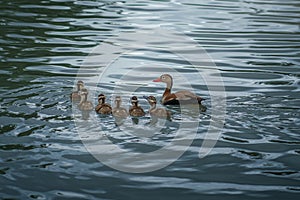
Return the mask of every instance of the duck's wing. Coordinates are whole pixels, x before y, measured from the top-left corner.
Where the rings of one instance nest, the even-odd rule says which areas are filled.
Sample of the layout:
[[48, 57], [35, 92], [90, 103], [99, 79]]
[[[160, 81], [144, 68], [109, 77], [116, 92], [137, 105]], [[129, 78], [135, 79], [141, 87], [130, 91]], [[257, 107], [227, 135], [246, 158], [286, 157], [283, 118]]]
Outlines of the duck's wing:
[[181, 90], [183, 91], [179, 91], [175, 93], [176, 96], [178, 101], [188, 101], [192, 103], [194, 102], [192, 101], [198, 101], [198, 103], [201, 103], [202, 100], [206, 100], [202, 98], [203, 97], [198, 96], [195, 94], [191, 92], [186, 90]]
[[99, 104], [95, 107], [95, 111], [98, 113], [102, 106], [103, 105]]
[[141, 106], [138, 106], [139, 109], [142, 114], [145, 115], [146, 114], [144, 110]]
[[88, 101], [88, 105], [91, 107], [93, 107], [94, 106], [92, 102]]
[[191, 100], [196, 99], [200, 96], [198, 96], [191, 92], [186, 90], [181, 90], [183, 91], [179, 91], [175, 93], [174, 93], [176, 97], [177, 100], [181, 100], [185, 101], [186, 100]]
[[126, 109], [121, 107], [119, 108], [114, 108], [112, 109], [112, 113], [115, 117], [119, 117], [124, 118], [128, 116], [128, 113]]
[[135, 108], [132, 106], [129, 108], [129, 113], [131, 113]]
[[108, 106], [103, 106], [105, 107], [101, 107], [103, 108], [101, 109], [104, 114], [111, 114], [112, 113], [112, 109]]
[[108, 109], [112, 109], [111, 105], [107, 103], [103, 104], [103, 106], [107, 107]]
[[93, 110], [93, 106], [94, 107], [92, 102], [88, 102], [87, 105], [86, 105], [88, 110]]
[[163, 103], [164, 102], [167, 102], [177, 100], [177, 98], [176, 94], [172, 94], [174, 93], [170, 94], [162, 98]]
[[125, 112], [128, 113], [127, 109], [123, 107], [120, 108], [120, 109]]
[[183, 91], [180, 91], [170, 94], [161, 100], [164, 105], [173, 105], [171, 104], [177, 105], [181, 103], [179, 102], [186, 103], [192, 103], [192, 104], [197, 102], [200, 103], [203, 99], [195, 94], [191, 92], [186, 90], [181, 90]]

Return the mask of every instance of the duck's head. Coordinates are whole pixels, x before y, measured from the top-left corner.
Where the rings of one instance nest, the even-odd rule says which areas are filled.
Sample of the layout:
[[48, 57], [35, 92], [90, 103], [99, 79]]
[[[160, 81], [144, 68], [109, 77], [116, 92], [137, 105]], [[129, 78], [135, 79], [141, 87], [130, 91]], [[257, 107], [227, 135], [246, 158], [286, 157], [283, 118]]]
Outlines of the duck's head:
[[86, 88], [82, 88], [81, 92], [79, 93], [83, 95], [88, 94], [88, 90]]
[[162, 75], [158, 78], [152, 81], [155, 82], [162, 82], [167, 83], [168, 86], [171, 87], [173, 83], [173, 80], [171, 75], [167, 74], [164, 74]]
[[121, 101], [121, 97], [120, 96], [116, 96], [115, 98], [115, 102], [120, 102]]
[[82, 97], [87, 97], [88, 93], [88, 90], [86, 88], [82, 88], [80, 92], [80, 96], [81, 96], [83, 100], [84, 98]]
[[116, 96], [115, 99], [115, 104], [120, 105], [122, 100], [120, 96]]
[[147, 96], [149, 97], [145, 96], [143, 97], [148, 101], [150, 105], [153, 105], [157, 103], [156, 98], [153, 96]]
[[83, 81], [79, 80], [77, 83], [77, 85], [78, 89], [82, 90], [84, 86], [84, 85]]
[[98, 102], [100, 103], [104, 103], [106, 98], [104, 94], [99, 94], [98, 97]]
[[138, 101], [138, 98], [135, 96], [134, 95], [131, 99], [131, 104], [136, 105], [137, 105]]

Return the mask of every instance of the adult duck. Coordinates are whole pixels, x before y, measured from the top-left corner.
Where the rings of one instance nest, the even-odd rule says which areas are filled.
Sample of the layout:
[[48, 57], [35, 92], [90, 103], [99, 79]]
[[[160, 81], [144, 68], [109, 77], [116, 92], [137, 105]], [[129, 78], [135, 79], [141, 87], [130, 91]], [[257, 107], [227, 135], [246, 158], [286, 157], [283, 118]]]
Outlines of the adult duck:
[[104, 94], [99, 94], [98, 97], [98, 104], [95, 108], [95, 111], [99, 114], [111, 114], [112, 112], [112, 107], [107, 103], [105, 103], [105, 100], [106, 98]]
[[70, 96], [71, 101], [75, 102], [79, 102], [81, 99], [80, 91], [84, 88], [84, 84], [83, 81], [78, 81], [76, 85], [77, 85], [77, 90], [72, 92]]
[[134, 117], [140, 117], [145, 115], [145, 113], [143, 109], [144, 108], [141, 108], [138, 104], [138, 100], [136, 96], [133, 96], [131, 99], [131, 104], [132, 104], [129, 110], [129, 114]]
[[148, 102], [150, 106], [149, 112], [152, 117], [156, 117], [161, 118], [170, 119], [171, 115], [171, 113], [167, 110], [163, 108], [157, 108], [156, 106], [157, 102], [155, 97], [153, 96], [147, 96], [149, 97], [144, 96], [144, 97]]
[[128, 113], [126, 109], [122, 107], [121, 108], [121, 103], [122, 101], [120, 96], [116, 96], [115, 99], [115, 106], [112, 110], [112, 113], [114, 117], [119, 118], [126, 118], [128, 115]]
[[199, 104], [201, 104], [201, 101], [204, 100], [204, 99], [189, 91], [185, 90], [180, 91], [173, 93], [171, 93], [171, 91], [173, 84], [173, 79], [171, 75], [167, 74], [163, 74], [158, 78], [152, 81], [155, 82], [162, 82], [166, 83], [166, 88], [164, 92], [161, 100], [163, 105], [170, 105], [189, 104], [193, 104], [197, 102]]
[[89, 111], [93, 110], [93, 106], [92, 102], [87, 100], [88, 92], [89, 91], [85, 88], [82, 88], [80, 92], [80, 95], [81, 99], [79, 104], [78, 105], [79, 110], [84, 111]]

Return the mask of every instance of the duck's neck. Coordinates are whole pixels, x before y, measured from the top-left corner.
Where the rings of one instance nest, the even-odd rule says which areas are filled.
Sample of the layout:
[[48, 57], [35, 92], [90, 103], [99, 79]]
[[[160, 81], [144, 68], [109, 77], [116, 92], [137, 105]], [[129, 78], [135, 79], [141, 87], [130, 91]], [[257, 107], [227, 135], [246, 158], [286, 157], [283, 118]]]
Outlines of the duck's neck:
[[120, 101], [116, 101], [116, 108], [120, 108], [121, 102]]
[[171, 94], [171, 89], [167, 88], [166, 88], [163, 94], [163, 98], [164, 98], [170, 94]]
[[134, 107], [138, 107], [138, 102], [133, 102], [132, 105]]
[[171, 91], [173, 84], [172, 79], [171, 81], [166, 83], [167, 85], [163, 94], [163, 98], [164, 97], [168, 96], [171, 92]]
[[98, 103], [100, 104], [104, 104], [105, 102], [105, 100], [103, 99], [98, 99]]
[[150, 109], [149, 110], [150, 112], [156, 109], [156, 103], [152, 103], [154, 104], [150, 104]]
[[82, 103], [87, 101], [87, 94], [85, 94], [81, 96], [81, 100], [79, 104], [83, 104]]
[[167, 85], [166, 88], [167, 89], [171, 90], [173, 85], [173, 80], [170, 80], [170, 82], [166, 82]]
[[78, 92], [82, 90], [83, 86], [81, 84], [77, 84], [77, 90]]

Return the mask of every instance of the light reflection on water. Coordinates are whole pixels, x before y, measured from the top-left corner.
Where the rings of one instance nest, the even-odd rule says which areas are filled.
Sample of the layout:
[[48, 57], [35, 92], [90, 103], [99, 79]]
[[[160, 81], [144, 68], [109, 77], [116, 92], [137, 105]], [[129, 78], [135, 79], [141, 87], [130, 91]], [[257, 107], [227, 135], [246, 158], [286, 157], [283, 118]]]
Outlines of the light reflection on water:
[[[2, 186], [0, 193], [2, 198], [36, 199], [67, 198], [90, 199], [116, 199], [144, 197], [150, 199], [162, 197], [166, 199], [197, 199], [201, 198], [250, 199], [262, 198], [271, 199], [296, 198], [299, 194], [299, 166], [297, 162], [300, 153], [299, 142], [299, 30], [299, 5], [297, 0], [281, 1], [274, 0], [270, 1], [158, 1], [50, 1], [40, 2], [0, 2], [1, 10], [0, 54], [1, 70], [0, 100], [1, 104], [0, 129], [0, 182]], [[198, 153], [210, 120], [210, 101], [206, 103], [208, 110], [200, 115], [196, 139], [186, 153], [170, 166], [155, 172], [143, 174], [127, 174], [112, 169], [95, 160], [85, 149], [80, 139], [73, 121], [74, 117], [81, 117], [81, 113], [73, 113], [69, 97], [78, 70], [84, 60], [94, 47], [123, 31], [132, 31], [160, 26], [183, 32], [204, 47], [215, 62], [222, 75], [227, 93], [227, 118], [221, 138], [209, 156], [199, 160]], [[127, 76], [143, 85], [136, 93], [140, 95], [161, 94], [165, 86], [151, 83], [164, 66], [171, 66], [192, 80], [194, 72], [187, 63], [165, 52], [153, 52], [147, 55], [138, 54], [122, 57], [122, 63], [115, 62], [115, 66], [121, 65], [130, 69], [132, 58], [136, 60], [136, 66], [143, 66]], [[107, 135], [114, 141], [131, 149], [149, 151], [166, 145], [174, 136], [177, 121], [184, 120], [172, 107], [167, 107], [174, 112], [173, 121], [169, 123], [168, 134], [156, 134], [140, 137], [136, 135], [120, 133], [112, 118], [99, 118], [103, 126], [108, 130]], [[107, 78], [107, 83], [92, 89], [110, 94], [114, 84], [124, 75], [121, 70]], [[207, 88], [201, 79], [191, 84], [197, 93], [209, 97]], [[187, 89], [187, 84], [177, 76], [174, 90]], [[150, 121], [150, 116], [145, 116], [135, 128], [143, 128]], [[124, 123], [127, 127], [133, 125], [129, 117]], [[95, 75], [92, 66], [85, 75]], [[141, 101], [142, 106], [148, 110], [146, 101]], [[138, 74], [146, 74], [143, 80], [138, 78]], [[156, 128], [164, 127], [164, 124], [156, 124]], [[202, 70], [209, 71], [204, 65]], [[130, 94], [124, 97], [129, 100]], [[124, 105], [128, 106], [127, 99]]]

